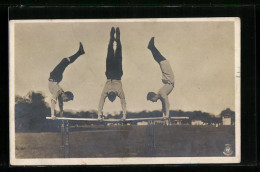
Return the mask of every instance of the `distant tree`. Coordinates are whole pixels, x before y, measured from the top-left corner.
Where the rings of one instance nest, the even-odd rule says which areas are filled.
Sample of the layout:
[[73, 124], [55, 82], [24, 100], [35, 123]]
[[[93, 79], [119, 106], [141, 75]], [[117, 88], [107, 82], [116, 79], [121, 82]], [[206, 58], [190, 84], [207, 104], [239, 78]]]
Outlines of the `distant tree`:
[[20, 95], [16, 95], [15, 97], [15, 101], [16, 105], [18, 103], [25, 103], [25, 99], [21, 96]]
[[[40, 131], [49, 130], [53, 129], [53, 127], [49, 125], [56, 123], [53, 121], [47, 122], [46, 117], [50, 113], [50, 109], [45, 101], [45, 97], [44, 96], [41, 92], [38, 92], [30, 91], [25, 98], [18, 95], [15, 98], [15, 103], [16, 101], [15, 108], [15, 118], [16, 130], [19, 131]], [[57, 125], [54, 127], [54, 128], [57, 127]]]

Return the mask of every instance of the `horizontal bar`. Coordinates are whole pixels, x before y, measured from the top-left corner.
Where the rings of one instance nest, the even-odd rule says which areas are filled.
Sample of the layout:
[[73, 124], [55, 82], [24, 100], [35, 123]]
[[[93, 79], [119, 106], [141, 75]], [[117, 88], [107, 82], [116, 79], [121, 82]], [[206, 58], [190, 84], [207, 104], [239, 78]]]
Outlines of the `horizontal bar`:
[[[66, 120], [83, 121], [101, 121], [96, 118], [73, 118], [61, 117], [57, 117], [52, 120]], [[151, 117], [149, 118], [128, 118], [124, 121], [138, 121], [155, 120], [166, 120], [162, 117]], [[107, 122], [119, 122], [124, 120], [121, 119], [103, 119], [102, 121]], [[189, 117], [170, 117], [170, 119], [189, 119]], [[50, 117], [46, 117], [46, 119], [53, 119]]]

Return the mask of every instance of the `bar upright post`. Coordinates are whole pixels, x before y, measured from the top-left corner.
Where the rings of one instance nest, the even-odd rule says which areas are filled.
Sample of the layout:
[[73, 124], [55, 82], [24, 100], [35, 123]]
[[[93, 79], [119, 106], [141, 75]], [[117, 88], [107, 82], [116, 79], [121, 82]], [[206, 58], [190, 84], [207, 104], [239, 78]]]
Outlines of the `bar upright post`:
[[66, 123], [65, 134], [65, 158], [70, 158], [70, 152], [69, 137], [69, 123], [67, 119]]
[[61, 120], [61, 141], [60, 152], [60, 156], [63, 158], [65, 158], [65, 152], [64, 137], [64, 120]]

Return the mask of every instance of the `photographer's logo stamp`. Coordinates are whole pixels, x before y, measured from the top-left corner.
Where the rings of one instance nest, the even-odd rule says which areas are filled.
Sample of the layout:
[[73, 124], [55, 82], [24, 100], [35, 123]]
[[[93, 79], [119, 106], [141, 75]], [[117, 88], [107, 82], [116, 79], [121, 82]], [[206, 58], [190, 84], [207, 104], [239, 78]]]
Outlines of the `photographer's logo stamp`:
[[223, 154], [227, 156], [231, 156], [233, 153], [234, 152], [231, 147], [231, 144], [225, 144], [225, 148]]

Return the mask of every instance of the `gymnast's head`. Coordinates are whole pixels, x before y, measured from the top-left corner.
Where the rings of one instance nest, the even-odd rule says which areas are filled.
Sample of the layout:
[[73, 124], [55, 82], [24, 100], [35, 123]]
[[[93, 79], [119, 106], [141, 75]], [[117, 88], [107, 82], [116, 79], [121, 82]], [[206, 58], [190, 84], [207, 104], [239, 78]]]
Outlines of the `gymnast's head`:
[[64, 102], [72, 101], [74, 98], [74, 96], [72, 92], [68, 91], [67, 91], [63, 93], [62, 96]]
[[112, 91], [108, 93], [108, 98], [112, 103], [116, 98], [116, 93]]
[[148, 101], [157, 102], [158, 98], [157, 99], [157, 94], [153, 92], [148, 92], [147, 97], [147, 99]]

